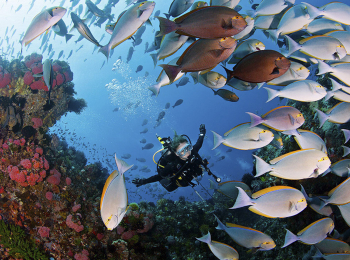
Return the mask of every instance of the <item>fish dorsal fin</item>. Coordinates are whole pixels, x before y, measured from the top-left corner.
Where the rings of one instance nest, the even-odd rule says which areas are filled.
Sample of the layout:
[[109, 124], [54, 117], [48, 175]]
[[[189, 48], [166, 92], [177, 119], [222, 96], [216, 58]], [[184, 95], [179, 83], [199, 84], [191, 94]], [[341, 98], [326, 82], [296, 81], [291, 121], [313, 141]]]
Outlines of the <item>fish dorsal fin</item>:
[[175, 19], [174, 18], [174, 22], [178, 24], [180, 23], [190, 15], [202, 9], [207, 8], [211, 8], [210, 6], [208, 7], [203, 7], [195, 9]]
[[224, 136], [230, 135], [229, 134], [230, 132], [236, 128], [244, 124], [250, 124], [250, 122], [245, 122], [247, 123], [242, 123], [236, 126], [225, 133], [224, 132]]
[[341, 102], [337, 104], [328, 110], [326, 113], [327, 114], [331, 113], [331, 111], [337, 107], [339, 105], [344, 103], [345, 102]]
[[265, 117], [272, 112], [279, 109], [286, 107], [291, 107], [289, 106], [279, 106], [281, 107], [277, 107], [269, 111], [261, 116], [263, 119]]
[[230, 223], [226, 223], [226, 226], [229, 227], [240, 228], [250, 230], [256, 232], [263, 233], [259, 231], [249, 227], [243, 226], [236, 224]]
[[263, 213], [252, 206], [251, 207], [250, 205], [249, 210], [256, 214], [269, 218], [276, 218], [271, 216], [264, 214], [266, 213]]
[[348, 159], [343, 159], [341, 160], [340, 160], [332, 164], [330, 167], [333, 167], [339, 163], [345, 160], [350, 160]]
[[348, 178], [341, 183], [335, 187], [330, 191], [329, 190], [328, 196], [330, 197], [335, 191], [337, 189], [342, 185], [349, 181], [350, 177]]
[[329, 36], [329, 34], [336, 32], [344, 32], [344, 30], [334, 30], [327, 32], [322, 35]]
[[118, 171], [116, 170], [114, 170], [109, 176], [106, 181], [105, 183], [101, 197], [100, 204], [100, 211], [102, 208], [102, 203], [104, 198], [105, 192], [106, 192], [108, 187], [109, 187], [109, 185], [116, 176], [118, 176]]
[[218, 185], [221, 186], [225, 184], [232, 183], [244, 183], [242, 182], [233, 180], [231, 181], [227, 181], [219, 183]]
[[322, 139], [319, 135], [314, 132], [313, 132], [309, 130], [299, 129], [297, 130], [301, 133], [310, 133], [317, 136], [318, 137], [322, 140]]
[[324, 218], [320, 219], [310, 224], [306, 227], [297, 233], [298, 236], [302, 235], [305, 231], [315, 224], [326, 219], [329, 219], [327, 218]]
[[200, 40], [197, 40], [194, 42], [185, 50], [176, 63], [176, 64], [180, 66], [184, 57], [188, 51], [192, 48], [195, 43], [198, 43], [196, 42]]
[[210, 242], [214, 243], [221, 244], [226, 246], [229, 247], [236, 252], [237, 252], [234, 248], [224, 243], [213, 240]]
[[314, 35], [316, 36], [311, 36], [307, 38], [303, 39], [300, 41], [299, 40], [299, 44], [303, 44], [308, 41], [312, 39], [319, 38], [329, 37], [331, 36], [318, 35]]
[[280, 156], [274, 159], [269, 162], [271, 164], [275, 164], [288, 156], [289, 156], [293, 154], [300, 153], [298, 152], [303, 152], [307, 150], [317, 150], [313, 148], [308, 148], [310, 149], [303, 149], [290, 152], [286, 154]]
[[253, 199], [257, 199], [257, 198], [270, 192], [277, 191], [275, 190], [288, 189], [294, 189], [294, 190], [296, 189], [288, 186], [274, 186], [272, 187], [266, 188], [257, 192], [253, 193], [252, 196]]

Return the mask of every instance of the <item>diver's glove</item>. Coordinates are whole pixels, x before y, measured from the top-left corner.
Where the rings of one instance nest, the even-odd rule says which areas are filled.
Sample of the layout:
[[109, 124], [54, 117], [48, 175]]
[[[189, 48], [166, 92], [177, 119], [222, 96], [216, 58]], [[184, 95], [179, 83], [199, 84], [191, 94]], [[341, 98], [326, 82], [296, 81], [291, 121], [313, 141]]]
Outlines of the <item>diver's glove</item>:
[[203, 124], [201, 124], [199, 129], [200, 131], [200, 135], [203, 136], [201, 135], [205, 136], [206, 132], [205, 125]]
[[142, 178], [134, 178], [136, 179], [132, 180], [132, 183], [136, 185], [136, 187], [138, 187], [142, 185], [144, 185], [144, 179]]

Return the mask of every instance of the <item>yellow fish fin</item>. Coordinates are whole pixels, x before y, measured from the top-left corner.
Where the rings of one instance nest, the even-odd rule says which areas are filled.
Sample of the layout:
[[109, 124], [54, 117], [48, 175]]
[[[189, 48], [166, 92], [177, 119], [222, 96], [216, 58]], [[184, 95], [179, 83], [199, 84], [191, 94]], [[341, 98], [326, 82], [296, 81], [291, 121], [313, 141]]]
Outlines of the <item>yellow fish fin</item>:
[[337, 188], [338, 188], [346, 182], [349, 181], [350, 177], [348, 178], [341, 183], [335, 187], [330, 191], [329, 190], [328, 196], [331, 196]]
[[325, 219], [326, 219], [328, 218], [324, 218], [320, 219], [310, 224], [306, 227], [297, 233], [298, 237], [299, 236], [312, 226], [317, 223]]
[[255, 207], [250, 206], [249, 209], [251, 211], [256, 214], [269, 218], [276, 218], [271, 216], [270, 216], [263, 213], [254, 208]]
[[315, 36], [311, 36], [307, 38], [305, 38], [299, 41], [299, 44], [303, 44], [309, 40], [317, 38], [318, 38], [322, 37], [320, 38], [329, 37], [331, 36], [316, 35]]
[[275, 108], [269, 111], [260, 117], [264, 118], [265, 117], [270, 113], [276, 110], [286, 107], [291, 107], [289, 106], [282, 106]]
[[307, 149], [303, 149], [290, 152], [286, 154], [280, 156], [274, 159], [269, 162], [270, 164], [274, 164], [287, 157], [293, 154], [306, 151], [307, 150], [316, 150], [313, 148], [309, 148]]
[[340, 103], [339, 103], [334, 106], [327, 111], [326, 114], [328, 114], [339, 105], [343, 103], [342, 102]]
[[117, 175], [118, 177], [118, 171], [116, 170], [114, 170], [109, 176], [105, 183], [101, 197], [100, 204], [100, 211], [102, 208], [102, 204], [105, 194], [106, 191], [108, 187], [112, 181]]
[[226, 226], [229, 227], [233, 227], [245, 229], [250, 230], [263, 234], [263, 233], [259, 231], [249, 227], [239, 225], [230, 223], [226, 223]]
[[287, 189], [291, 189], [295, 190], [297, 189], [287, 186], [275, 186], [267, 188], [266, 188], [257, 192], [256, 192], [252, 194], [252, 198], [255, 199], [270, 192], [278, 190]]

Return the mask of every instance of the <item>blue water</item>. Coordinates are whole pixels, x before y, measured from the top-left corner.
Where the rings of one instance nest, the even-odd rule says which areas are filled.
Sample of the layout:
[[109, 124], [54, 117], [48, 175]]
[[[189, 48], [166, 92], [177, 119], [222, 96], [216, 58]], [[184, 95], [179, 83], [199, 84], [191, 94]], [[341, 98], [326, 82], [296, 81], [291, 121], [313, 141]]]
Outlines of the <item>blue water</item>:
[[[137, 188], [130, 182], [135, 177], [146, 178], [155, 174], [156, 165], [152, 161], [152, 155], [162, 147], [156, 139], [156, 135], [172, 137], [175, 129], [179, 134], [187, 134], [194, 143], [198, 138], [200, 124], [206, 124], [207, 136], [200, 151], [201, 156], [211, 156], [209, 163], [215, 163], [210, 169], [224, 180], [240, 180], [243, 174], [253, 170], [251, 151], [233, 150], [227, 154], [228, 147], [222, 145], [212, 151], [213, 137], [210, 130], [222, 134], [239, 124], [250, 121], [246, 112], [262, 114], [283, 103], [276, 99], [266, 104], [267, 96], [265, 89], [242, 92], [233, 90], [240, 98], [239, 102], [230, 103], [213, 94], [212, 90], [199, 84], [194, 85], [192, 79], [187, 85], [176, 88], [174, 84], [162, 87], [158, 97], [152, 97], [147, 87], [154, 84], [161, 70], [159, 66], [153, 68], [153, 62], [149, 54], [144, 54], [145, 42], [153, 43], [154, 31], [159, 29], [158, 21], [152, 19], [153, 27], [147, 25], [142, 44], [135, 47], [135, 51], [129, 64], [125, 63], [128, 51], [133, 42], [129, 39], [115, 48], [113, 56], [107, 62], [105, 56], [96, 51], [92, 54], [95, 46], [85, 39], [75, 44], [79, 36], [77, 31], [72, 32], [75, 36], [66, 44], [64, 38], [57, 36], [50, 32], [48, 41], [55, 53], [52, 59], [57, 59], [59, 52], [63, 50], [66, 58], [72, 49], [74, 54], [67, 60], [74, 74], [76, 97], [86, 99], [88, 106], [80, 115], [69, 113], [60, 120], [50, 131], [66, 139], [69, 145], [84, 151], [89, 163], [99, 161], [111, 171], [116, 168], [114, 161], [114, 153], [119, 157], [127, 153], [133, 155], [125, 162], [138, 165], [139, 169], [146, 164], [151, 170], [150, 174], [131, 170], [125, 175], [129, 178], [126, 183], [129, 195], [129, 202], [144, 200], [155, 201], [159, 195], [176, 200], [180, 196], [184, 196], [189, 200], [200, 200], [190, 187], [182, 188], [169, 194], [158, 183]], [[20, 40], [32, 18], [44, 8], [59, 5], [62, 1], [35, 1], [32, 9], [27, 13], [31, 1], [4, 1], [0, 2], [0, 35], [6, 38], [5, 31], [8, 26], [8, 44], [5, 39], [0, 48], [2, 52], [8, 54], [13, 50], [16, 58], [20, 50]], [[100, 44], [105, 46], [111, 37], [103, 30], [105, 23], [100, 28], [91, 25], [90, 30], [98, 41], [105, 34]], [[168, 102], [172, 105], [180, 98], [185, 101], [180, 106], [166, 110], [164, 119], [159, 127], [154, 128], [158, 115]], [[41, 36], [23, 50], [24, 57], [34, 52], [40, 53]], [[279, 49], [258, 30], [251, 38], [259, 39], [266, 45], [266, 49]], [[161, 9], [161, 13], [167, 12], [171, 1], [157, 0], [154, 12]], [[127, 5], [121, 0], [111, 11], [117, 17]], [[144, 138], [155, 145], [151, 150], [142, 150], [140, 140]], [[172, 57], [165, 59], [164, 63], [168, 62], [174, 57], [179, 56], [189, 46], [188, 42]], [[314, 6], [321, 6], [329, 2], [325, 0], [307, 1]], [[120, 55], [123, 62], [121, 67], [113, 71], [114, 64]], [[248, 0], [240, 0], [244, 11], [251, 8]], [[208, 189], [208, 181], [211, 177], [206, 174], [200, 183]], [[63, 19], [69, 29], [72, 27], [70, 16], [66, 14]], [[136, 75], [135, 71], [138, 65], [143, 65], [143, 70]], [[81, 3], [86, 13], [86, 6], [83, 0], [73, 8], [73, 12]], [[225, 71], [218, 65], [215, 71], [225, 75]], [[146, 163], [141, 163], [134, 159], [138, 157], [146, 158]], [[65, 0], [63, 7], [69, 8], [72, 2]], [[203, 197], [208, 198], [206, 192], [197, 187]], [[103, 9], [107, 2], [103, 0], [98, 6]], [[43, 55], [43, 60], [47, 59], [49, 55], [47, 49]], [[131, 109], [124, 109], [130, 102], [134, 103]], [[150, 130], [145, 134], [139, 134], [146, 127]], [[146, 126], [141, 126], [144, 119], [149, 119]], [[221, 155], [225, 156], [224, 160], [216, 162]], [[19, 11], [15, 12], [19, 4], [23, 5]], [[144, 78], [145, 71], [149, 71], [149, 76]], [[136, 102], [141, 102], [138, 107], [134, 108]], [[83, 48], [75, 52], [82, 44]], [[153, 191], [148, 191], [152, 185]], [[346, 0], [339, 1], [347, 4]], [[73, 137], [74, 132], [78, 138]], [[119, 111], [113, 112], [118, 107]], [[233, 65], [227, 65], [231, 69]]]

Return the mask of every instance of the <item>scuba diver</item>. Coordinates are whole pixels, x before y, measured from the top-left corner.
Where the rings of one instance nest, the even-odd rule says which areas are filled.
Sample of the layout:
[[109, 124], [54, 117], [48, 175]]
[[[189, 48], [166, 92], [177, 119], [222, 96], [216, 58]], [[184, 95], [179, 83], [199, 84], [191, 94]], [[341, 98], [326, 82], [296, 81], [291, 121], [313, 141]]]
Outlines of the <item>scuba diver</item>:
[[158, 174], [145, 179], [146, 178], [137, 178], [132, 181], [137, 187], [150, 183], [159, 181], [166, 190], [170, 192], [175, 190], [179, 187], [183, 187], [191, 185], [193, 187], [195, 184], [190, 181], [197, 177], [203, 175], [203, 166], [206, 170], [207, 161], [203, 161], [198, 152], [202, 145], [206, 132], [205, 125], [201, 124], [199, 129], [200, 133], [196, 144], [192, 146], [190, 139], [185, 135], [178, 135], [175, 133], [173, 140], [169, 138], [163, 138], [157, 137], [160, 142], [162, 143], [165, 150], [157, 163], [157, 170]]

